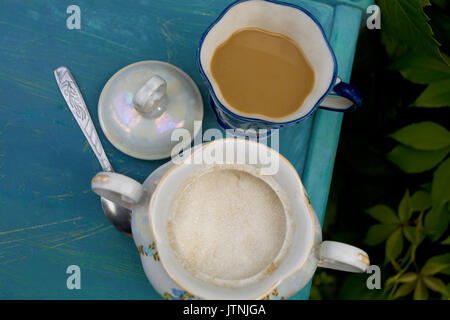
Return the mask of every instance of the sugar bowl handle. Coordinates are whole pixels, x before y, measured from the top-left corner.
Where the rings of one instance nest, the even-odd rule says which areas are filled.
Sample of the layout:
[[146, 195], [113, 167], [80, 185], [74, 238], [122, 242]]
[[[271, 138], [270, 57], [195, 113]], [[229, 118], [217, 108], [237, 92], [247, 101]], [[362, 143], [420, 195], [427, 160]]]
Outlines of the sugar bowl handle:
[[147, 113], [152, 111], [156, 109], [162, 109], [166, 107], [167, 101], [167, 84], [165, 80], [161, 77], [157, 75], [153, 75], [135, 94], [133, 100], [134, 105], [137, 110], [143, 113]]
[[370, 263], [367, 253], [356, 247], [343, 243], [332, 241], [323, 241], [318, 249], [318, 260], [319, 258], [318, 266], [338, 270], [350, 272], [365, 272]]
[[142, 185], [135, 180], [124, 175], [112, 172], [100, 172], [91, 179], [91, 190], [100, 196], [125, 207], [130, 208], [136, 204], [141, 200], [144, 190]]

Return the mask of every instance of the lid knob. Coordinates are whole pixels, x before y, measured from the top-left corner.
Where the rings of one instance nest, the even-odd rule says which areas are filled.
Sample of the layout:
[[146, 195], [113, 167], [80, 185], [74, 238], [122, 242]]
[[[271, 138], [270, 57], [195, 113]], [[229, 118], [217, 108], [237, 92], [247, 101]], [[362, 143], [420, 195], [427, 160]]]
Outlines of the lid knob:
[[133, 101], [135, 108], [139, 111], [143, 113], [147, 113], [156, 109], [164, 109], [167, 105], [167, 97], [166, 93], [167, 89], [167, 84], [165, 80], [161, 77], [157, 75], [154, 75], [138, 90], [134, 96]]

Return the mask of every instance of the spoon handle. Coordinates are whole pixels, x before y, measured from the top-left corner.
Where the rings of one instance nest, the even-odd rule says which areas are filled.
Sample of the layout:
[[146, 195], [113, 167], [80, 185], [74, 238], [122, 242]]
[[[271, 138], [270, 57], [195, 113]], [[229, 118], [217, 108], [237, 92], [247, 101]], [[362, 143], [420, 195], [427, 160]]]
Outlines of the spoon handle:
[[113, 169], [105, 153], [96, 131], [93, 123], [83, 98], [76, 82], [69, 70], [66, 67], [62, 66], [53, 71], [59, 88], [68, 106], [94, 152], [100, 163], [102, 168], [104, 171], [113, 172]]

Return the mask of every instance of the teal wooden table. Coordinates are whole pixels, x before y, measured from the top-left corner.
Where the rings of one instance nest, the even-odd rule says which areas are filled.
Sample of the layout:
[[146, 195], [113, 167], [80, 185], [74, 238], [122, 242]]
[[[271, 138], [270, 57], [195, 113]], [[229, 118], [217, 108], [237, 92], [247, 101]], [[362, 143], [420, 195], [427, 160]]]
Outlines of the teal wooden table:
[[[205, 103], [204, 129], [218, 127], [209, 105], [206, 84], [202, 81], [196, 65], [196, 50], [200, 36], [206, 28], [231, 1], [222, 0], [100, 1], [29, 1], [1, 0], [0, 6], [0, 299], [155, 299], [159, 297], [147, 280], [141, 267], [138, 253], [132, 241], [118, 233], [104, 217], [98, 197], [90, 191], [90, 180], [101, 168], [58, 91], [52, 71], [60, 65], [68, 66], [77, 80], [109, 158], [117, 171], [141, 181], [165, 161], [143, 161], [131, 158], [118, 151], [107, 141], [98, 124], [97, 105], [100, 92], [111, 75], [124, 66], [137, 61], [150, 59], [167, 61], [186, 71], [199, 86]], [[312, 203], [322, 222], [324, 215], [342, 118], [341, 114], [320, 110], [308, 121], [280, 131], [280, 150], [296, 167], [310, 195]], [[371, 0], [288, 0], [305, 8], [321, 21], [337, 57], [339, 75], [345, 82], [349, 80], [361, 17]], [[66, 27], [67, 7], [75, 3], [81, 8], [81, 30], [70, 30]], [[81, 267], [81, 290], [68, 290], [66, 269], [70, 264]], [[309, 285], [292, 298], [308, 299]]]

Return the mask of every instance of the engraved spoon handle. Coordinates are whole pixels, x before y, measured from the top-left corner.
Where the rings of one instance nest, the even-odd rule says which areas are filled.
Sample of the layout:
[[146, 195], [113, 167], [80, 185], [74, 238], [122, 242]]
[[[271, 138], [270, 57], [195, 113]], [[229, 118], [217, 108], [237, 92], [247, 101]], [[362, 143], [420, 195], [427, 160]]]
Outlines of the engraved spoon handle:
[[114, 171], [105, 153], [96, 131], [93, 123], [83, 98], [76, 82], [69, 70], [66, 67], [62, 66], [53, 71], [59, 88], [69, 108], [72, 113], [90, 145], [99, 161], [101, 166], [104, 171], [112, 172]]

